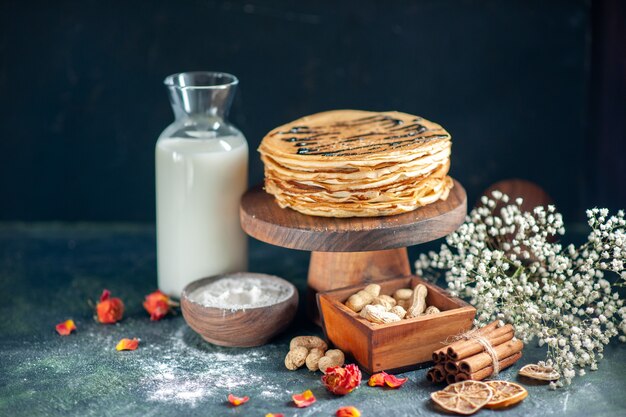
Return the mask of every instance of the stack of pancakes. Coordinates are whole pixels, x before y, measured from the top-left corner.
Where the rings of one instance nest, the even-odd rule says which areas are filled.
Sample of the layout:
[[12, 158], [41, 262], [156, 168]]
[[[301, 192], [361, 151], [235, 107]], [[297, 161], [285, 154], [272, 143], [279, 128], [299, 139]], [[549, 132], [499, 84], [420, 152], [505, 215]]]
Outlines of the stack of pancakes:
[[264, 137], [259, 148], [265, 167], [265, 190], [274, 196], [281, 207], [289, 207], [304, 214], [329, 217], [364, 217], [393, 215], [409, 211], [447, 197], [454, 183], [447, 175], [450, 163], [451, 139], [449, 134], [439, 125], [417, 116], [398, 112], [374, 112], [350, 110], [335, 110], [304, 117], [274, 129]]

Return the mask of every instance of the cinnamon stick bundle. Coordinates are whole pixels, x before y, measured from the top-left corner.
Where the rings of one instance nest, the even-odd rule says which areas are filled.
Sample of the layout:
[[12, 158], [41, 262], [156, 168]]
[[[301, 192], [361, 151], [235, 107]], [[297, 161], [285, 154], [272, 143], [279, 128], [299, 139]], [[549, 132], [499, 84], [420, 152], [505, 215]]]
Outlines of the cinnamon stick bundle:
[[[474, 373], [492, 364], [492, 358], [490, 354], [486, 352], [484, 352], [466, 358], [458, 363], [457, 368], [459, 372], [470, 374]], [[516, 339], [494, 346], [493, 349], [496, 354], [498, 361], [500, 361], [513, 355], [519, 352], [523, 349], [523, 341]], [[446, 367], [448, 371], [450, 370]]]
[[[474, 339], [464, 340], [455, 342], [455, 346], [451, 345], [448, 347], [447, 354], [448, 358], [453, 361], [458, 361], [481, 352], [484, 350], [483, 344]], [[514, 335], [513, 327], [509, 324], [502, 327], [485, 332], [479, 334], [488, 341], [493, 346], [498, 345], [512, 339]]]
[[[432, 382], [443, 382], [452, 383], [469, 379], [476, 380], [482, 380], [492, 375], [494, 371], [493, 358], [486, 350], [483, 344], [470, 336], [433, 352], [433, 361], [437, 364], [427, 372], [427, 379]], [[522, 355], [523, 344], [520, 340], [514, 339], [514, 327], [509, 324], [498, 328], [499, 321], [494, 321], [486, 326], [473, 332], [473, 336], [478, 335], [489, 343], [498, 362], [499, 369], [503, 369], [515, 363]]]
[[[458, 382], [466, 380], [475, 380], [479, 381], [487, 378], [492, 375], [494, 369], [492, 364], [486, 367], [474, 372], [470, 373], [460, 372], [455, 375], [455, 382]], [[499, 361], [499, 366], [501, 370], [512, 365], [519, 360], [522, 356], [522, 352], [520, 351], [516, 353]]]

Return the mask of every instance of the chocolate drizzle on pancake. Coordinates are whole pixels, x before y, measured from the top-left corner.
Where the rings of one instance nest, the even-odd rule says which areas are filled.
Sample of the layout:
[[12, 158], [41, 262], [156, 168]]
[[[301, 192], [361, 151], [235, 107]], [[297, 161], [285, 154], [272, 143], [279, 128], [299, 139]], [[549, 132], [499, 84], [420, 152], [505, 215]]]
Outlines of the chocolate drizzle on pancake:
[[[450, 138], [446, 131], [437, 125], [429, 128], [422, 118], [418, 117], [405, 118], [393, 117], [383, 113], [379, 113], [367, 116], [344, 120], [338, 120], [325, 124], [287, 125], [270, 133], [267, 137], [279, 136], [282, 142], [292, 143], [291, 154], [312, 156], [333, 157], [340, 156], [347, 157], [361, 155], [370, 155], [387, 150], [396, 150], [416, 144], [426, 143], [435, 140], [445, 140]], [[347, 135], [342, 138], [342, 133]]]

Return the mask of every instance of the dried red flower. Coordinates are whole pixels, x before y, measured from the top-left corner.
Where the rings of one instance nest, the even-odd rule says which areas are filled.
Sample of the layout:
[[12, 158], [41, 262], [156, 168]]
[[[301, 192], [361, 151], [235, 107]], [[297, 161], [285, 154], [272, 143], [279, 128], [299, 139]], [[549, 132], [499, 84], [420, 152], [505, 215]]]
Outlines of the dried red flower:
[[349, 364], [344, 367], [339, 367], [339, 366], [328, 368], [325, 375], [322, 376], [322, 381], [328, 390], [337, 395], [345, 395], [351, 392], [360, 385], [362, 376], [361, 372], [357, 365], [353, 364]]
[[291, 396], [295, 404], [298, 408], [302, 408], [307, 407], [316, 402], [316, 399], [311, 390], [307, 390], [299, 394], [295, 394]]
[[124, 305], [120, 298], [112, 298], [109, 290], [104, 289], [96, 308], [97, 318], [98, 322], [105, 324], [112, 324], [117, 322], [122, 319], [124, 311]]
[[116, 350], [118, 351], [129, 350], [131, 351], [136, 350], [139, 344], [139, 339], [135, 338], [132, 339], [124, 338], [120, 340], [116, 346]]
[[179, 305], [170, 299], [170, 297], [164, 294], [159, 290], [157, 290], [152, 293], [145, 296], [145, 301], [143, 302], [143, 306], [150, 315], [150, 319], [154, 321], [160, 320], [164, 317], [171, 311], [172, 311], [172, 307]]
[[356, 407], [352, 406], [347, 406], [339, 408], [336, 412], [336, 416], [339, 417], [360, 417], [361, 413]]
[[234, 406], [238, 406], [245, 403], [249, 401], [249, 397], [247, 396], [241, 397], [237, 397], [232, 394], [228, 394], [228, 402]]
[[72, 321], [71, 319], [64, 322], [57, 324], [55, 328], [58, 334], [62, 336], [67, 336], [71, 333], [77, 329], [75, 324], [73, 320]]

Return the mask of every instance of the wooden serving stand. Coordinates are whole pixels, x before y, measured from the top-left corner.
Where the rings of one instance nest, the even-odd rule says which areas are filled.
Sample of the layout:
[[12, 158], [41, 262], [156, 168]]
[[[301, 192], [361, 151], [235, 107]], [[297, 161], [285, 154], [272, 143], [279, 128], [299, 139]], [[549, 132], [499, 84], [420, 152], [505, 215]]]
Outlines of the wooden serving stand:
[[240, 219], [243, 230], [249, 235], [259, 240], [278, 246], [312, 252], [308, 274], [309, 300], [307, 307], [311, 317], [316, 321], [318, 316], [315, 301], [315, 293], [363, 283], [409, 275], [411, 271], [406, 247], [435, 240], [455, 231], [465, 218], [467, 206], [466, 191], [456, 179], [448, 198], [400, 215], [381, 217], [330, 218], [304, 215], [293, 210], [280, 208], [272, 195], [266, 193], [260, 185], [249, 189], [242, 198], [240, 209]]

